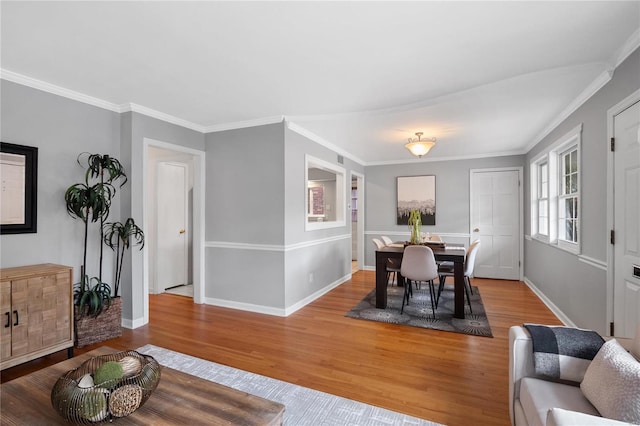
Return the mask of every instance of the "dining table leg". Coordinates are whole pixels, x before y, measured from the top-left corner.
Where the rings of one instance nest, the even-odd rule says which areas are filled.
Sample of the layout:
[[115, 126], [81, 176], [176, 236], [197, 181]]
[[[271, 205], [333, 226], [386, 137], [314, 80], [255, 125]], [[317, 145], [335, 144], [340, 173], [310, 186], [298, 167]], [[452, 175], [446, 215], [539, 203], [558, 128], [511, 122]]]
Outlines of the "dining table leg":
[[376, 308], [381, 309], [385, 309], [387, 304], [387, 285], [386, 266], [388, 258], [384, 253], [376, 251]]
[[464, 288], [465, 284], [464, 275], [464, 262], [455, 262], [454, 265], [454, 317], [462, 319], [465, 317], [464, 312]]

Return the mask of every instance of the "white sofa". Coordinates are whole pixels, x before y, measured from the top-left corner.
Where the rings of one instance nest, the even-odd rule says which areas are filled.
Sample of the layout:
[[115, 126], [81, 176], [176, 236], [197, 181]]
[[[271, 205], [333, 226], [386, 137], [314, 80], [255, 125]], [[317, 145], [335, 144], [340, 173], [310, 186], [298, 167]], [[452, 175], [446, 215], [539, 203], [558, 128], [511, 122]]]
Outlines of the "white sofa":
[[[541, 426], [578, 425], [582, 426], [593, 425], [626, 425], [630, 423], [603, 418], [598, 411], [583, 394], [580, 386], [555, 382], [536, 376], [533, 359], [533, 347], [531, 337], [526, 328], [521, 326], [510, 327], [509, 336], [509, 346], [510, 412], [511, 424], [515, 426]], [[640, 361], [640, 324], [636, 336], [632, 343], [631, 352]]]

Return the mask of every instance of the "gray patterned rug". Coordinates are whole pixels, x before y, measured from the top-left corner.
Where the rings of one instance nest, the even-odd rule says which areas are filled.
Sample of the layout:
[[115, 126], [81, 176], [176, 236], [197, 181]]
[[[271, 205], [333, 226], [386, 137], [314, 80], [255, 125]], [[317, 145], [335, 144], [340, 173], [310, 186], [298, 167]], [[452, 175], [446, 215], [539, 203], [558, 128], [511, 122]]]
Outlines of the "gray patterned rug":
[[268, 399], [285, 405], [284, 425], [306, 426], [363, 425], [371, 426], [381, 425], [406, 425], [443, 426], [436, 423], [322, 392], [208, 361], [183, 354], [149, 344], [137, 349], [138, 352], [153, 356], [162, 365], [242, 391]]
[[[422, 284], [420, 291], [414, 287], [413, 296], [410, 300], [409, 305], [405, 305], [403, 314], [400, 313], [404, 288], [388, 286], [387, 291], [387, 309], [376, 309], [375, 304], [375, 290], [369, 293], [362, 301], [346, 314], [346, 317], [403, 325], [454, 332], [487, 337], [493, 337], [478, 287], [473, 287], [473, 295], [471, 295], [471, 306], [474, 313], [470, 313], [465, 296], [465, 319], [458, 319], [453, 317], [454, 308], [453, 291], [453, 285], [446, 285], [440, 297], [440, 301], [433, 320], [429, 288], [427, 284]], [[437, 282], [435, 288], [437, 293]]]

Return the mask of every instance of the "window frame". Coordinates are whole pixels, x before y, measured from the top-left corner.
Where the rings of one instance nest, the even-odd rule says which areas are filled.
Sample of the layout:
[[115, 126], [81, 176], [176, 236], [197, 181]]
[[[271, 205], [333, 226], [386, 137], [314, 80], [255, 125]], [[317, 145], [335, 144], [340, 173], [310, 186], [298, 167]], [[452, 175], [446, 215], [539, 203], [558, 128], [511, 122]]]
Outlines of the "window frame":
[[[305, 157], [305, 182], [304, 211], [305, 231], [312, 231], [322, 229], [337, 228], [346, 226], [346, 204], [345, 200], [346, 194], [346, 169], [344, 168], [307, 154]], [[336, 220], [317, 222], [309, 222], [309, 217], [317, 217], [317, 215], [309, 214], [308, 210], [310, 205], [309, 190], [309, 168], [317, 168], [332, 173], [336, 174], [336, 181], [335, 200], [334, 205], [336, 216]]]
[[[531, 221], [531, 238], [546, 243], [576, 254], [580, 254], [582, 231], [580, 190], [582, 173], [581, 154], [581, 140], [582, 124], [580, 124], [552, 144], [530, 162], [531, 192], [531, 203], [530, 207]], [[548, 231], [546, 235], [540, 232], [540, 222], [541, 214], [538, 202], [545, 199], [540, 196], [544, 184], [540, 175], [540, 167], [547, 165], [548, 178], [546, 183], [548, 199]], [[574, 233], [576, 241], [566, 240], [563, 226], [566, 219], [563, 210], [566, 199], [576, 198], [578, 206], [575, 210], [575, 216], [571, 220], [575, 221]], [[565, 195], [564, 184], [565, 180], [564, 167], [566, 155], [571, 155], [574, 151], [576, 156], [576, 170], [572, 172], [576, 174], [575, 192]]]

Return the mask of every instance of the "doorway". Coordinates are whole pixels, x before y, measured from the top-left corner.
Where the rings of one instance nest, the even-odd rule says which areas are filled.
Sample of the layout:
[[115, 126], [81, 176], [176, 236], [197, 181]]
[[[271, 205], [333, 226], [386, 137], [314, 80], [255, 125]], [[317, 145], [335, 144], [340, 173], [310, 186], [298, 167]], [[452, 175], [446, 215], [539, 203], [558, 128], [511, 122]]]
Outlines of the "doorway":
[[354, 273], [364, 268], [364, 179], [364, 175], [351, 171], [351, 198], [350, 207], [351, 225], [352, 241], [351, 272]]
[[521, 182], [522, 168], [501, 168], [499, 169], [477, 169], [470, 172], [470, 228], [471, 241], [479, 239], [481, 243], [475, 265], [474, 276], [487, 278], [517, 280], [522, 280], [521, 258], [523, 253], [522, 192]]
[[640, 91], [638, 91], [611, 109], [608, 114], [609, 133], [612, 145], [609, 150], [609, 164], [608, 211], [608, 224], [611, 231], [608, 261], [608, 290], [609, 306], [613, 305], [613, 315], [607, 315], [611, 321], [610, 333], [619, 338], [632, 338], [640, 321], [640, 233], [638, 227], [640, 188]]
[[156, 294], [166, 292], [194, 298], [194, 286], [193, 255], [194, 251], [193, 220], [194, 158], [192, 154], [150, 145], [147, 149], [147, 177], [146, 198], [148, 227], [146, 240], [150, 242], [148, 251], [149, 293]]
[[158, 161], [156, 169], [156, 206], [155, 210], [156, 218], [156, 264], [155, 287], [157, 292], [165, 291], [183, 295], [192, 295], [192, 282], [189, 278], [192, 274], [188, 264], [188, 257], [190, 242], [190, 231], [189, 226], [192, 208], [189, 203], [189, 195], [193, 186], [189, 163]]

